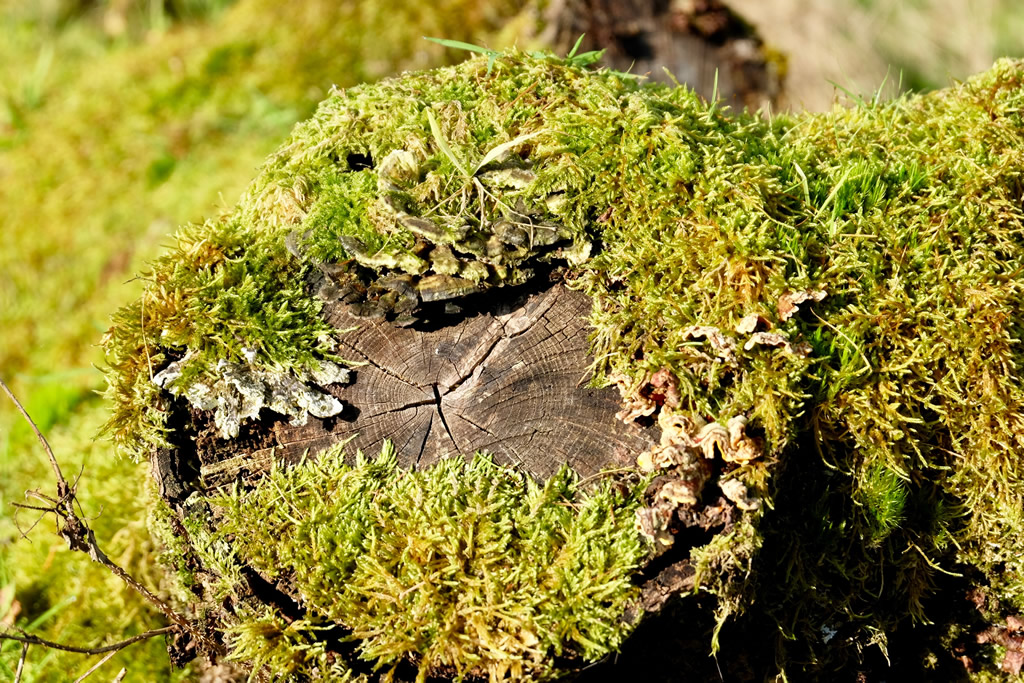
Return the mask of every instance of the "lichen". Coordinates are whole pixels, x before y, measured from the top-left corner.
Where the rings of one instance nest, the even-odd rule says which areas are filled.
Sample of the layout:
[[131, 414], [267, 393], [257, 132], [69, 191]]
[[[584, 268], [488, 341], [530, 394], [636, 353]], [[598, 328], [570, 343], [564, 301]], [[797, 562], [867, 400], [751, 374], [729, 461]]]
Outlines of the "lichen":
[[[300, 426], [306, 424], [309, 414], [322, 419], [342, 413], [344, 405], [341, 401], [315, 387], [349, 383], [351, 374], [348, 369], [330, 361], [320, 361], [309, 368], [296, 371], [276, 371], [220, 360], [214, 370], [212, 381], [195, 380], [185, 388], [179, 388], [177, 384], [189, 359], [187, 355], [183, 359], [170, 363], [152, 378], [153, 383], [175, 395], [183, 395], [190, 405], [199, 410], [213, 412], [215, 424], [221, 437], [227, 439], [237, 438], [242, 421], [257, 418], [263, 408], [292, 417], [291, 424]], [[251, 349], [242, 349], [242, 354], [251, 362], [257, 354]]]
[[[163, 438], [162, 395], [150, 377], [189, 353], [179, 381], [183, 391], [222, 362], [241, 363], [243, 349], [258, 350], [250, 366], [301, 373], [333, 357], [332, 330], [318, 317], [322, 299], [347, 301], [365, 313], [407, 320], [471, 292], [515, 284], [555, 266], [591, 298], [596, 382], [617, 383], [625, 393], [624, 419], [658, 419], [668, 440], [640, 462], [648, 469], [672, 469], [675, 482], [659, 498], [675, 517], [648, 520], [655, 539], [680, 515], [720, 494], [744, 511], [737, 523], [692, 551], [700, 588], [717, 596], [720, 622], [743, 615], [778, 634], [782, 670], [837, 666], [941, 609], [942, 577], [968, 566], [996, 597], [985, 618], [1024, 611], [1023, 571], [1024, 392], [1019, 379], [1023, 273], [1024, 63], [1007, 60], [965, 83], [929, 95], [870, 102], [820, 115], [761, 117], [726, 112], [681, 88], [651, 87], [612, 71], [591, 72], [555, 58], [510, 53], [334, 93], [270, 160], [233, 214], [182, 234], [176, 252], [159, 263], [141, 305], [122, 314], [109, 339], [115, 438], [138, 453]], [[433, 653], [463, 673], [473, 664]], [[423, 503], [448, 504], [450, 492], [438, 492]], [[398, 650], [363, 650], [390, 662]], [[359, 635], [369, 643], [379, 632], [368, 628]], [[385, 574], [359, 576], [368, 586]], [[825, 637], [841, 625], [844, 639]]]

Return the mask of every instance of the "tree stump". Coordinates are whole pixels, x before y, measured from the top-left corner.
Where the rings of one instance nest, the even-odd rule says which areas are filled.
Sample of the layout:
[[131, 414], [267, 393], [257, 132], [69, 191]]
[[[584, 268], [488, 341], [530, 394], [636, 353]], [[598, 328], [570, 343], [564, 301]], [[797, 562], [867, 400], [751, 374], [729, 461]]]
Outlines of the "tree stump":
[[[587, 59], [508, 52], [333, 94], [268, 163], [233, 213], [183, 234], [174, 253], [157, 263], [141, 302], [120, 312], [107, 338], [115, 410], [112, 425], [126, 446], [166, 444], [153, 461], [165, 501], [153, 513], [197, 609], [197, 619], [238, 658], [277, 675], [446, 678], [545, 679], [578, 672], [621, 649], [640, 620], [693, 589], [713, 600], [692, 623], [703, 637], [733, 626], [739, 651], [759, 637], [759, 671], [863, 672], [890, 666], [861, 656], [883, 634], [906, 633], [902, 662], [928, 661], [952, 649], [971, 663], [996, 656], [953, 604], [972, 610], [1006, 643], [1019, 623], [1021, 506], [1019, 341], [1022, 111], [1024, 64], [1011, 60], [946, 91], [821, 115], [735, 118], [684, 89], [647, 86], [620, 72], [586, 70]], [[336, 445], [375, 447], [388, 435], [402, 446], [368, 461]], [[580, 320], [588, 301], [556, 282], [560, 274], [591, 301], [592, 340]], [[606, 390], [586, 388], [590, 348]], [[671, 640], [684, 632], [667, 622], [668, 653], [693, 652]], [[443, 457], [488, 448], [505, 466], [483, 457]], [[966, 660], [947, 658], [943, 671], [963, 670]], [[554, 456], [574, 465], [551, 475]], [[942, 626], [916, 630], [927, 614]]]
[[[162, 499], [153, 526], [170, 549], [189, 594], [181, 600], [203, 613], [210, 639], [225, 639], [224, 628], [248, 625], [260, 610], [269, 609], [288, 625], [317, 619], [292, 571], [283, 575], [231, 557], [231, 536], [220, 533], [224, 511], [206, 501], [222, 492], [256, 490], [277, 471], [296, 467], [343, 443], [349, 464], [358, 452], [373, 456], [392, 443], [401, 469], [425, 472], [448, 456], [469, 458], [480, 451], [536, 482], [553, 481], [567, 465], [580, 481], [594, 487], [613, 471], [620, 487], [635, 486], [637, 457], [658, 447], [662, 431], [649, 410], [637, 418], [635, 398], [623, 404], [627, 386], [592, 387], [591, 324], [592, 298], [566, 285], [563, 251], [590, 251], [586, 240], [567, 245], [565, 232], [550, 223], [537, 224], [553, 245], [534, 244], [534, 227], [529, 227], [530, 254], [525, 283], [470, 293], [425, 292], [414, 320], [377, 306], [372, 284], [368, 301], [322, 294], [344, 284], [331, 278], [351, 267], [328, 262], [304, 280], [305, 290], [325, 298], [319, 317], [329, 328], [320, 332], [337, 340], [333, 353], [346, 361], [347, 370], [324, 380], [286, 370], [253, 367], [257, 347], [243, 347], [241, 356], [209, 366], [187, 395], [153, 397], [169, 442], [150, 451], [151, 469]], [[636, 0], [625, 6], [604, 2], [552, 4], [543, 39], [564, 55], [585, 32], [577, 52], [607, 48], [608, 66], [666, 81], [657, 66], [663, 64], [709, 98], [717, 96], [737, 106], [760, 107], [778, 97], [779, 80], [770, 56], [752, 30], [717, 3], [684, 11]], [[713, 504], [701, 512], [667, 521], [678, 501], [648, 515], [645, 532], [665, 540], [667, 532], [691, 527], [697, 535], [656, 558], [644, 559], [647, 569], [636, 576], [637, 597], [609, 628], [625, 631], [695, 585], [688, 548], [735, 524], [735, 505], [725, 498], [713, 495]], [[193, 342], [175, 350], [150, 348], [144, 338], [150, 387], [173, 388], [198, 347]], [[313, 630], [308, 646], [327, 648], [327, 664], [340, 657], [351, 664], [352, 649]], [[354, 170], [381, 172], [387, 161], [355, 151], [333, 161]], [[585, 666], [581, 660], [531, 663], [539, 671], [575, 671]], [[180, 641], [171, 650], [176, 662], [190, 659], [192, 644]], [[672, 478], [661, 476], [643, 498], [649, 505]], [[262, 287], [291, 287], [287, 275], [266, 278]], [[285, 204], [304, 201], [297, 187], [278, 197]], [[301, 235], [292, 234], [287, 248], [302, 259]], [[268, 667], [258, 654], [252, 670], [282, 672], [280, 663]], [[349, 255], [359, 255], [365, 244], [342, 237]], [[497, 178], [494, 192], [503, 192], [523, 181]], [[419, 218], [402, 219], [420, 230], [433, 230]], [[401, 669], [398, 679], [411, 677], [414, 671]], [[625, 522], [634, 536], [632, 511]], [[530, 211], [519, 202], [512, 211]], [[444, 677], [444, 667], [428, 672]]]
[[[486, 452], [542, 481], [566, 463], [582, 477], [591, 477], [604, 470], [633, 466], [638, 455], [657, 442], [657, 429], [624, 424], [614, 416], [621, 410], [621, 398], [615, 387], [589, 388], [590, 360], [588, 349], [590, 299], [558, 282], [540, 291], [515, 291], [461, 302], [468, 312], [445, 315], [443, 321], [426, 326], [401, 326], [384, 318], [359, 318], [347, 304], [334, 303], [325, 309], [324, 318], [339, 331], [340, 355], [353, 363], [352, 383], [327, 389], [346, 406], [339, 415], [324, 419], [312, 417], [303, 425], [292, 425], [280, 415], [265, 414], [244, 439], [218, 439], [208, 417], [196, 416], [207, 427], [196, 440], [200, 474], [206, 486], [217, 487], [265, 473], [275, 463], [294, 464], [307, 452], [317, 452], [344, 441], [352, 452], [377, 453], [386, 439], [395, 444], [402, 468], [428, 467], [444, 455]], [[171, 460], [183, 460], [182, 452], [175, 452]]]

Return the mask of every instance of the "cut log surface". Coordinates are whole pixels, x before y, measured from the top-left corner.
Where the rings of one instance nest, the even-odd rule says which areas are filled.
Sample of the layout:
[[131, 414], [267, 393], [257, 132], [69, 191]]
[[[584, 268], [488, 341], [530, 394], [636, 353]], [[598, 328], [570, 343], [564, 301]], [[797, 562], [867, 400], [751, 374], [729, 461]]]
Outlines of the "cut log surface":
[[634, 466], [637, 455], [657, 443], [656, 429], [626, 425], [615, 417], [621, 406], [617, 389], [589, 387], [588, 316], [591, 299], [558, 283], [546, 290], [509, 299], [507, 291], [494, 291], [488, 310], [469, 314], [451, 324], [427, 329], [401, 327], [382, 318], [357, 317], [346, 304], [330, 304], [324, 317], [340, 331], [339, 355], [354, 364], [354, 383], [326, 388], [347, 405], [342, 415], [324, 420], [313, 418], [300, 427], [278, 419], [269, 421], [273, 439], [264, 438], [251, 451], [228, 453], [236, 448], [219, 440], [199, 450], [205, 484], [215, 486], [266, 470], [273, 461], [295, 463], [307, 452], [315, 453], [341, 441], [348, 441], [348, 452], [377, 453], [385, 439], [396, 445], [401, 466], [426, 467], [447, 454], [491, 453], [497, 462], [512, 464], [541, 481], [553, 474], [564, 462], [585, 478], [607, 469]]

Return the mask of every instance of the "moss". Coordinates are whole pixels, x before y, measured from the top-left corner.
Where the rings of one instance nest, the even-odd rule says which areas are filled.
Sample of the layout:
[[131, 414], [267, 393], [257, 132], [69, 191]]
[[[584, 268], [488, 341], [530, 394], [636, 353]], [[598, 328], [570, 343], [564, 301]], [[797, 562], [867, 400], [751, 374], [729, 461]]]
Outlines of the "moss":
[[[121, 312], [108, 340], [115, 437], [136, 454], [161, 439], [161, 394], [149, 377], [172, 359], [188, 358], [181, 387], [207, 375], [219, 360], [298, 371], [333, 357], [332, 333], [318, 317], [318, 298], [341, 299], [395, 317], [428, 315], [434, 302], [520, 281], [551, 265], [569, 265], [569, 281], [592, 297], [597, 379], [620, 384], [632, 405], [642, 407], [654, 375], [670, 376], [674, 397], [659, 409], [682, 443], [697, 438], [699, 428], [715, 435], [729, 474], [762, 502], [731, 534], [694, 549], [703, 588], [719, 596], [719, 615], [763, 619], [785, 639], [779, 660], [792, 668], [832, 666], [929, 617], [943, 577], [965, 565], [979, 572], [1006, 614], [1023, 609], [1020, 563], [1022, 530], [1020, 345], [1022, 140], [1023, 64], [1008, 60], [946, 91], [811, 115], [767, 119], [725, 112], [682, 89], [647, 86], [609, 71], [590, 72], [554, 58], [509, 54], [333, 93], [268, 162], [233, 213], [182, 234], [175, 251], [155, 265], [152, 285], [139, 303]], [[473, 661], [440, 653], [421, 640], [405, 649], [374, 648], [375, 627], [356, 627], [353, 616], [324, 613], [352, 627], [369, 656], [388, 663], [409, 651], [467, 672]], [[300, 573], [322, 558], [262, 559], [268, 571], [280, 564]], [[366, 569], [347, 591], [395, 577]], [[424, 500], [441, 506], [459, 499], [440, 493]], [[286, 543], [259, 552], [293, 552]], [[841, 626], [843, 644], [830, 639]]]
[[352, 671], [343, 659], [332, 657], [328, 652], [322, 634], [331, 631], [333, 627], [304, 619], [288, 621], [276, 614], [273, 610], [268, 609], [260, 614], [244, 614], [238, 623], [227, 631], [232, 644], [232, 660], [245, 662], [256, 671], [272, 671], [275, 680], [288, 680], [293, 677], [328, 680], [343, 683], [368, 683], [370, 676]]
[[[502, 681], [507, 675], [516, 680], [548, 679], [559, 672], [558, 661], [595, 661], [616, 649], [634, 626], [622, 617], [638, 591], [630, 579], [648, 551], [633, 529], [638, 496], [623, 496], [606, 484], [585, 494], [567, 467], [541, 485], [484, 457], [447, 459], [423, 472], [403, 472], [390, 446], [374, 461], [359, 457], [354, 466], [345, 465], [340, 446], [296, 467], [275, 469], [252, 490], [211, 499], [211, 505], [224, 517], [217, 536], [230, 539], [239, 561], [256, 569], [269, 581], [287, 583], [301, 598], [306, 626], [293, 623], [279, 638], [319, 628], [340, 630], [376, 668], [391, 668], [404, 661], [419, 661], [420, 678], [435, 670], [452, 671], [458, 680], [471, 673]], [[319, 652], [264, 635], [275, 619], [266, 615], [251, 622], [247, 617], [231, 629], [234, 656], [271, 661], [290, 649], [325, 658], [322, 637]]]
[[159, 497], [155, 490], [150, 492], [151, 503], [148, 510], [147, 527], [158, 546], [158, 551], [155, 559], [170, 570], [176, 582], [172, 590], [168, 591], [179, 604], [187, 604], [191, 598], [190, 593], [197, 585], [197, 579], [195, 575], [195, 561], [190, 562], [190, 557], [194, 553], [186, 537], [175, 529], [180, 523], [171, 507]]

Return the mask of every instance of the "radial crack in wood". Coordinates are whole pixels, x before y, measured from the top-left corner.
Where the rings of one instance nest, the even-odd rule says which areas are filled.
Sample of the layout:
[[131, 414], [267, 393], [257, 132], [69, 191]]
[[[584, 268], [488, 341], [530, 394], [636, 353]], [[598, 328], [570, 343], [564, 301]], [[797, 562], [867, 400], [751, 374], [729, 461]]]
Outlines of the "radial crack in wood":
[[301, 427], [280, 419], [262, 419], [272, 438], [264, 439], [258, 448], [232, 453], [224, 442], [212, 441], [201, 454], [203, 478], [209, 487], [266, 471], [274, 461], [290, 464], [341, 441], [349, 441], [349, 452], [376, 453], [386, 439], [396, 444], [403, 467], [424, 467], [449, 454], [491, 453], [498, 462], [514, 464], [535, 478], [546, 479], [566, 462], [583, 478], [605, 469], [633, 466], [636, 456], [656, 442], [656, 430], [623, 424], [614, 417], [621, 405], [615, 388], [589, 388], [588, 324], [589, 298], [558, 283], [546, 290], [498, 300], [444, 327], [426, 330], [399, 326], [383, 319], [360, 318], [346, 304], [329, 305], [323, 314], [340, 332], [339, 355], [355, 364], [355, 382], [346, 386], [332, 386], [327, 389], [349, 406], [339, 418], [311, 419]]

